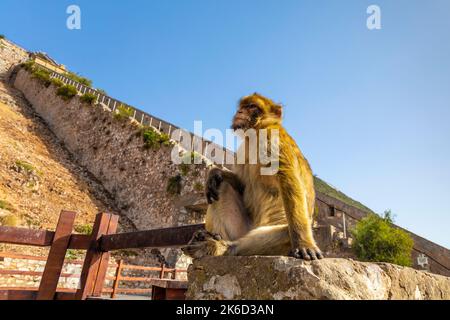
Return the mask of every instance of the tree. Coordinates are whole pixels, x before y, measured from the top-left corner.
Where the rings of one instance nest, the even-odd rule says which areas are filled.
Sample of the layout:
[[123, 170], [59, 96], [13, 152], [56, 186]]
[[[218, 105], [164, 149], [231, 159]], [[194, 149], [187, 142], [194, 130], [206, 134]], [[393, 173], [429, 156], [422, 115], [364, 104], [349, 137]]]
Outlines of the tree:
[[393, 226], [393, 216], [390, 210], [387, 210], [382, 217], [375, 214], [371, 214], [358, 222], [356, 226], [352, 231], [354, 242], [353, 248], [358, 258], [364, 261], [381, 262], [385, 262], [392, 263], [404, 266], [412, 266], [411, 254], [414, 242], [408, 233]]

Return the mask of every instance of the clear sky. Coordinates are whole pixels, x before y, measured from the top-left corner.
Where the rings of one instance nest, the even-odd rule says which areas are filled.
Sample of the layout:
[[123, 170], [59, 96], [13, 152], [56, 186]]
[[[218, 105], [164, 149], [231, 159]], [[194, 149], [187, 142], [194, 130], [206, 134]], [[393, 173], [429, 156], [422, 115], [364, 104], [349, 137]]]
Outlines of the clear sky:
[[[378, 212], [391, 208], [398, 224], [414, 232], [449, 248], [450, 240], [450, 144], [450, 0], [344, 1], [195, 0], [111, 1], [50, 1], [0, 0], [0, 32], [27, 49], [44, 51], [73, 70], [92, 79], [97, 87], [103, 88], [111, 95], [182, 127], [192, 130], [194, 120], [202, 120], [205, 128], [228, 128], [239, 97], [257, 91], [285, 104], [285, 126], [297, 141], [317, 175], [352, 197]], [[82, 13], [82, 30], [67, 30], [66, 25], [66, 8], [71, 4], [79, 5]], [[381, 8], [381, 30], [367, 30], [367, 6], [375, 4]]]

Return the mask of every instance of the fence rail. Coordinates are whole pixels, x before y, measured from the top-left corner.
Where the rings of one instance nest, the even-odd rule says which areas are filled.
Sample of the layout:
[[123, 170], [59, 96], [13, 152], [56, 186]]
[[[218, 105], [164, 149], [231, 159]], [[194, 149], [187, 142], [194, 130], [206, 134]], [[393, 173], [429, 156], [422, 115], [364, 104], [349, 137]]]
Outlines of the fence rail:
[[[152, 292], [152, 288], [132, 288], [120, 287], [121, 282], [132, 282], [144, 283], [148, 285], [156, 284], [160, 281], [176, 280], [177, 274], [186, 273], [187, 269], [169, 268], [163, 263], [159, 266], [154, 267], [125, 264], [123, 260], [119, 260], [118, 263], [112, 263], [108, 264], [108, 268], [115, 268], [114, 276], [106, 276], [105, 280], [113, 281], [111, 287], [103, 287], [101, 294], [110, 294], [111, 298], [115, 298], [118, 294], [122, 293], [143, 294]], [[9, 276], [23, 276], [42, 277], [43, 271], [28, 271], [12, 269], [0, 269], [0, 277]], [[0, 258], [7, 258], [20, 260], [41, 261], [47, 261], [47, 257], [25, 255], [7, 252], [0, 252]], [[157, 272], [158, 276], [125, 276], [124, 272], [134, 271]], [[12, 287], [0, 287], [0, 290], [37, 290], [37, 287]], [[61, 273], [60, 278], [80, 278], [80, 273]], [[83, 265], [83, 260], [65, 260], [65, 265], [72, 264]], [[75, 293], [75, 289], [63, 288], [58, 288], [59, 292], [62, 290]]]
[[[0, 288], [0, 299], [34, 299], [38, 300], [67, 299], [83, 300], [92, 297], [99, 297], [106, 292], [114, 296], [118, 293], [142, 293], [151, 291], [153, 297], [166, 299], [173, 298], [182, 299], [187, 286], [186, 282], [176, 280], [176, 273], [186, 272], [185, 269], [168, 268], [163, 264], [159, 267], [127, 265], [120, 261], [116, 266], [115, 277], [108, 277], [107, 270], [112, 266], [109, 262], [110, 255], [109, 251], [121, 248], [164, 247], [172, 247], [185, 245], [196, 231], [204, 225], [195, 225], [134, 232], [115, 235], [118, 222], [118, 216], [105, 213], [99, 213], [95, 220], [92, 233], [87, 235], [72, 234], [73, 225], [75, 220], [75, 212], [62, 211], [55, 231], [41, 230], [32, 230], [20, 228], [0, 227], [0, 243], [37, 246], [51, 246], [43, 272], [25, 271], [14, 270], [10, 271], [4, 270], [0, 274], [41, 276], [39, 288], [11, 288]], [[59, 277], [71, 277], [75, 275], [62, 272], [64, 265], [67, 261], [65, 257], [68, 249], [78, 249], [87, 250], [84, 261], [76, 262], [82, 265], [82, 270], [79, 276], [79, 288], [74, 292], [58, 288]], [[143, 281], [152, 285], [152, 289], [135, 289], [121, 288], [119, 284], [126, 281]], [[133, 276], [123, 275], [123, 271], [127, 269], [145, 271], [155, 271], [159, 273], [158, 277]], [[6, 253], [0, 253], [0, 257], [16, 257], [29, 258], [29, 256]], [[104, 288], [105, 280], [113, 280], [113, 288]], [[165, 274], [171, 274], [171, 278], [165, 278]], [[121, 244], [117, 241], [125, 241]], [[42, 261], [41, 257], [36, 259]]]

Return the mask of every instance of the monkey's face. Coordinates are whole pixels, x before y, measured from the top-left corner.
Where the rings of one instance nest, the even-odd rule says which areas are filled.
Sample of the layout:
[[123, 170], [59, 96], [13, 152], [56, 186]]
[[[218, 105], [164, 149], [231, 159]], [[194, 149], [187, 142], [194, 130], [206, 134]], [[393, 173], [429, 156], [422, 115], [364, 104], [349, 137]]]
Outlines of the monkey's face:
[[281, 119], [281, 111], [282, 107], [271, 100], [256, 93], [255, 94], [242, 98], [240, 101], [238, 109], [233, 119], [232, 128], [234, 130], [243, 129], [241, 130], [254, 129], [262, 129], [275, 122], [280, 123]]

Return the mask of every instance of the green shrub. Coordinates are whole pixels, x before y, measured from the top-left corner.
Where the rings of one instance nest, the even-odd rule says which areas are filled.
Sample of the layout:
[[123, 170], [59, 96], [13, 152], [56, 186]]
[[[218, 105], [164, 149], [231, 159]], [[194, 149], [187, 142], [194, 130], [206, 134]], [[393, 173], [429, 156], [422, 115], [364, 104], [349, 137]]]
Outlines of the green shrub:
[[29, 60], [25, 62], [20, 65], [26, 70], [30, 72], [34, 69], [35, 65], [35, 63], [33, 60]]
[[192, 152], [187, 152], [187, 153], [183, 155], [182, 160], [181, 160], [183, 164], [189, 164], [202, 163], [202, 158], [200, 154], [194, 151], [190, 151]]
[[0, 34], [0, 40], [3, 39], [5, 39], [5, 36], [2, 34]]
[[113, 115], [115, 119], [120, 120], [128, 119], [133, 116], [134, 110], [130, 107], [124, 106], [126, 105], [121, 104], [120, 106], [116, 108]]
[[15, 163], [19, 170], [25, 171], [27, 173], [31, 173], [36, 171], [35, 167], [31, 164], [27, 162], [21, 160], [17, 160]]
[[62, 98], [62, 99], [67, 101], [68, 100], [72, 99], [73, 97], [77, 95], [77, 90], [74, 86], [70, 85], [65, 85], [59, 88], [58, 89], [56, 94]]
[[55, 78], [51, 78], [51, 80], [50, 80], [52, 84], [58, 88], [62, 87], [63, 85], [64, 87], [64, 82], [59, 79]]
[[11, 211], [12, 209], [12, 207], [9, 202], [8, 202], [4, 200], [0, 200], [0, 209]]
[[88, 104], [93, 105], [97, 98], [97, 96], [91, 93], [84, 93], [80, 98], [80, 100], [84, 103]]
[[108, 95], [106, 91], [102, 89], [99, 88], [95, 89], [95, 90], [101, 94], [105, 95], [106, 97]]
[[167, 193], [171, 194], [172, 195], [176, 195], [181, 193], [181, 185], [182, 179], [181, 175], [177, 175], [173, 177], [171, 177], [169, 178], [166, 189]]
[[88, 235], [90, 235], [92, 232], [93, 228], [91, 224], [86, 224], [82, 225], [75, 225], [74, 228], [75, 231], [81, 234]]
[[41, 68], [33, 68], [32, 72], [32, 76], [37, 79], [39, 79], [46, 87], [50, 86], [51, 83], [50, 72]]
[[397, 228], [392, 225], [391, 211], [386, 211], [383, 218], [375, 214], [371, 214], [358, 222], [356, 226], [352, 231], [354, 239], [353, 248], [358, 258], [364, 261], [381, 262], [385, 262], [392, 263], [404, 266], [412, 266], [411, 255], [413, 244], [413, 240], [407, 232]]
[[67, 72], [65, 75], [66, 77], [70, 79], [78, 82], [89, 87], [93, 86], [92, 85], [92, 81], [91, 80], [81, 76], [75, 73], [71, 72]]
[[187, 176], [190, 170], [190, 165], [183, 163], [182, 162], [179, 166], [179, 169], [181, 173], [183, 176]]
[[0, 225], [4, 226], [15, 227], [19, 225], [19, 219], [14, 215], [12, 214], [11, 214], [4, 216], [0, 216]]
[[145, 127], [142, 131], [143, 138], [144, 142], [144, 146], [147, 148], [155, 149], [160, 147], [161, 146], [170, 146], [171, 144], [170, 138], [167, 134], [158, 132], [154, 129], [150, 127]]

